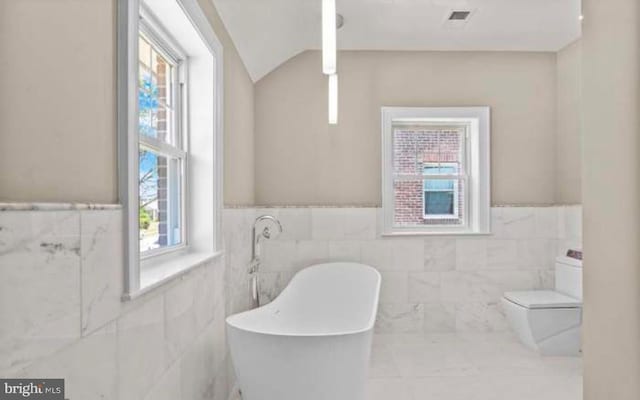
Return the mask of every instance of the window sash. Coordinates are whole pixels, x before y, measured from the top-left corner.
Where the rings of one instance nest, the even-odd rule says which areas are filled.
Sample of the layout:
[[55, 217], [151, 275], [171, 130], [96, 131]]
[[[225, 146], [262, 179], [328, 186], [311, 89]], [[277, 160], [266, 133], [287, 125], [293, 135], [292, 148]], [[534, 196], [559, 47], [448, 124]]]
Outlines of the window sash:
[[[167, 229], [173, 229], [174, 215], [171, 211], [174, 207], [174, 203], [178, 201], [178, 217], [180, 231], [179, 235], [181, 239], [179, 243], [151, 249], [144, 251], [140, 250], [140, 259], [144, 260], [161, 255], [185, 249], [187, 246], [187, 236], [186, 238], [187, 229], [185, 221], [186, 215], [185, 200], [186, 202], [186, 158], [176, 157], [171, 155], [140, 144], [138, 149], [144, 149], [152, 152], [167, 159], [167, 189], [167, 200]], [[176, 175], [170, 174], [177, 168], [172, 168], [168, 165], [175, 160], [178, 162], [178, 172]]]
[[[425, 189], [424, 186], [422, 191], [423, 201], [423, 209], [422, 207], [423, 214], [423, 218], [427, 220], [459, 219], [464, 223], [464, 215], [462, 219], [460, 216], [459, 202], [460, 196], [460, 188], [459, 181], [455, 180], [453, 181], [454, 189]], [[453, 193], [453, 214], [427, 214], [426, 212], [427, 204], [426, 193]]]
[[[170, 123], [168, 137], [169, 142], [145, 135], [138, 135], [138, 149], [146, 149], [170, 160], [178, 160], [179, 164], [177, 176], [167, 175], [167, 214], [176, 201], [179, 203], [178, 217], [180, 233], [180, 240], [178, 244], [164, 246], [140, 252], [139, 259], [144, 260], [161, 255], [185, 249], [188, 245], [187, 228], [187, 198], [188, 154], [186, 150], [186, 139], [187, 133], [183, 128], [184, 124], [183, 120], [184, 94], [183, 76], [186, 68], [185, 57], [180, 57], [184, 53], [174, 45], [173, 41], [167, 33], [148, 16], [143, 13], [139, 25], [139, 32], [149, 43], [154, 51], [161, 55], [168, 62], [172, 69], [170, 93], [171, 106], [162, 101], [158, 103], [167, 107], [168, 112], [173, 113]], [[172, 221], [167, 220], [167, 229], [173, 229]], [[138, 61], [138, 68], [149, 69]], [[180, 193], [175, 193], [176, 189]]]

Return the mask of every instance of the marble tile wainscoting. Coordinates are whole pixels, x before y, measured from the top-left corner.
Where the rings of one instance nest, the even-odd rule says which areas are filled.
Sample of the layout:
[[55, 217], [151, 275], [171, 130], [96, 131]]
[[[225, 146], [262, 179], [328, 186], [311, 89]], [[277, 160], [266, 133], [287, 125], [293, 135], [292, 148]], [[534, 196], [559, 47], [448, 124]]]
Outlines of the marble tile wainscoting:
[[132, 301], [122, 302], [122, 213], [118, 207], [24, 207], [16, 210], [13, 205], [0, 211], [0, 375], [7, 377], [66, 377], [68, 399], [187, 399], [227, 400], [235, 381], [225, 342], [224, 316], [249, 309], [248, 265], [251, 257], [251, 225], [257, 216], [270, 213], [281, 219], [285, 233], [264, 244], [260, 279], [262, 299], [270, 302], [283, 288], [296, 271], [311, 264], [333, 260], [354, 260], [372, 265], [380, 270], [384, 278], [377, 330], [381, 333], [406, 333], [504, 330], [506, 325], [497, 301], [504, 290], [550, 287], [553, 281], [553, 256], [566, 246], [580, 247], [581, 207], [498, 207], [493, 209], [493, 235], [484, 237], [383, 238], [379, 236], [379, 208], [226, 208], [222, 214], [225, 256], [191, 270], [187, 274]]
[[225, 335], [225, 258], [219, 258], [191, 270], [181, 277], [131, 301], [122, 302], [122, 211], [113, 207], [97, 210], [84, 207], [56, 211], [50, 210], [0, 211], [0, 377], [66, 378], [66, 398], [73, 400], [114, 399], [124, 400], [163, 399], [226, 400], [233, 379], [229, 374]]
[[383, 279], [376, 331], [382, 333], [490, 332], [509, 329], [499, 302], [504, 291], [552, 288], [554, 283], [554, 259], [566, 246], [581, 247], [581, 206], [555, 206], [551, 207], [492, 207], [492, 235], [473, 237], [448, 236], [436, 237], [380, 237], [381, 208], [268, 208], [228, 210], [240, 224], [241, 216], [271, 214], [279, 218], [284, 227], [284, 233], [275, 240], [264, 242], [260, 280], [262, 298], [265, 303], [277, 296], [297, 271], [315, 263], [330, 261], [357, 261], [374, 266], [381, 272]]

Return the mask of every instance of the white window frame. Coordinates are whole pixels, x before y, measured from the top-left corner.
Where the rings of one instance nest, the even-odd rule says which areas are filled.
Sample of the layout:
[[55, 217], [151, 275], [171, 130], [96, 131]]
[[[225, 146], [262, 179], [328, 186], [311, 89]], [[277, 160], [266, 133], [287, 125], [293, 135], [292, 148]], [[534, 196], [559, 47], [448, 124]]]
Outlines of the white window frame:
[[[117, 94], [118, 148], [118, 175], [119, 199], [123, 206], [124, 264], [124, 287], [123, 300], [129, 300], [182, 275], [190, 269], [222, 254], [221, 221], [223, 166], [223, 48], [197, 0], [175, 0], [201, 41], [200, 45], [206, 55], [206, 65], [211, 65], [213, 70], [207, 76], [212, 92], [203, 91], [200, 86], [198, 95], [207, 96], [207, 110], [200, 109], [198, 115], [210, 116], [206, 123], [199, 123], [200, 141], [208, 143], [205, 149], [193, 148], [198, 150], [199, 168], [189, 162], [189, 174], [185, 174], [184, 184], [191, 180], [190, 190], [185, 192], [184, 208], [187, 215], [183, 220], [187, 229], [184, 240], [189, 246], [152, 259], [157, 267], [150, 278], [155, 279], [151, 285], [147, 282], [141, 288], [141, 275], [143, 260], [146, 266], [148, 261], [141, 258], [139, 243], [138, 192], [139, 169], [138, 164], [139, 139], [138, 128], [138, 37], [141, 23], [140, 19], [146, 11], [141, 8], [142, 0], [117, 0]], [[195, 116], [184, 118], [184, 125], [193, 125]], [[186, 153], [190, 155], [189, 146], [191, 138], [184, 143]], [[204, 211], [205, 217], [193, 218], [194, 213]], [[196, 189], [200, 195], [190, 195], [191, 190]], [[183, 100], [191, 106], [196, 105], [189, 99]]]
[[[490, 107], [382, 107], [382, 181], [383, 235], [478, 235], [490, 234]], [[462, 125], [468, 127], [465, 140], [466, 151], [465, 158], [466, 173], [464, 199], [465, 197], [464, 225], [447, 225], [443, 224], [407, 226], [395, 224], [395, 204], [394, 181], [398, 178], [394, 177], [393, 140], [394, 126], [399, 124], [415, 125], [419, 124], [434, 125]], [[425, 174], [407, 177], [407, 179], [423, 180]], [[450, 176], [442, 175], [441, 179], [459, 179], [460, 175]]]
[[184, 117], [188, 112], [186, 108], [186, 102], [182, 100], [187, 98], [187, 57], [176, 41], [156, 19], [153, 14], [145, 5], [141, 3], [139, 25], [139, 31], [150, 43], [171, 65], [175, 69], [172, 78], [171, 98], [173, 102], [174, 116], [172, 120], [173, 145], [154, 138], [143, 135], [138, 135], [139, 141], [139, 147], [144, 147], [160, 155], [180, 159], [180, 234], [181, 240], [179, 244], [139, 252], [141, 260], [148, 260], [154, 257], [170, 254], [172, 252], [188, 250], [188, 233], [187, 196], [189, 192], [188, 172], [188, 141], [189, 137], [188, 126]]
[[[423, 178], [432, 180], [436, 179], [449, 180], [453, 180], [454, 187], [453, 190], [453, 214], [425, 214], [426, 202], [425, 192], [428, 192], [424, 188], [424, 182], [423, 185], [422, 195], [423, 213], [423, 218], [426, 219], [436, 220], [441, 219], [443, 220], [448, 219], [456, 219], [460, 217], [459, 202], [459, 187], [458, 176], [455, 175], [456, 178], [452, 178], [448, 175], [438, 174], [431, 175], [427, 174], [423, 174]], [[423, 168], [433, 165], [434, 166], [441, 166], [458, 165], [458, 163], [448, 162], [427, 162], [423, 164]], [[448, 192], [451, 190], [429, 190], [429, 192]]]

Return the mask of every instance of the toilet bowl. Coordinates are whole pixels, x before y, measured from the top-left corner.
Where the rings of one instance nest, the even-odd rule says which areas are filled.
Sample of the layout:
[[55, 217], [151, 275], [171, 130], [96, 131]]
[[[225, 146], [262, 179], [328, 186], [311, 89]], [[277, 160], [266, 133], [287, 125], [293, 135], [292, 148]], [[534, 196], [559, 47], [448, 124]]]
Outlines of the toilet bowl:
[[506, 292], [502, 299], [503, 308], [510, 325], [522, 343], [543, 355], [556, 356], [576, 356], [580, 354], [581, 342], [582, 302], [582, 265], [581, 261], [565, 257], [557, 257], [556, 262], [555, 290], [520, 291]]

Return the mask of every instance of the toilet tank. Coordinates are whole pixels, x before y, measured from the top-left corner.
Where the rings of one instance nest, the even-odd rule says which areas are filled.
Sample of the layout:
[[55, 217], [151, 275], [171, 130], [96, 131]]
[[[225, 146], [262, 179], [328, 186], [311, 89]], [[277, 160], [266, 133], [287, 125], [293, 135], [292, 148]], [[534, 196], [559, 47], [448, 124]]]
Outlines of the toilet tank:
[[555, 271], [555, 290], [575, 298], [582, 300], [582, 261], [577, 259], [561, 256], [556, 258]]

